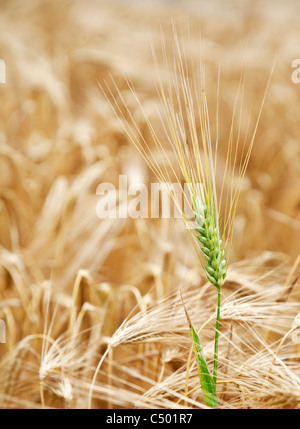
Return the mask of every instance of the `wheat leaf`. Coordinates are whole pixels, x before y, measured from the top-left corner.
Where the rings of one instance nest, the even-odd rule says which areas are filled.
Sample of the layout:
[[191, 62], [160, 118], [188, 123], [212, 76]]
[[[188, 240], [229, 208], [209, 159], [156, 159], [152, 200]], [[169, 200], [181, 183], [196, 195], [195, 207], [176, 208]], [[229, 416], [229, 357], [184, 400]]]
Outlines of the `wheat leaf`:
[[200, 381], [203, 395], [206, 404], [210, 407], [217, 407], [217, 402], [216, 385], [213, 380], [210, 374], [203, 351], [202, 347], [200, 343], [199, 338], [197, 334], [192, 325], [190, 325], [190, 333], [193, 341], [198, 367]]
[[213, 408], [217, 407], [217, 402], [216, 383], [211, 375], [207, 365], [204, 353], [198, 336], [192, 324], [184, 303], [182, 297], [181, 297], [188, 322], [189, 323], [190, 333], [193, 342], [198, 368], [199, 376], [202, 392], [206, 405]]

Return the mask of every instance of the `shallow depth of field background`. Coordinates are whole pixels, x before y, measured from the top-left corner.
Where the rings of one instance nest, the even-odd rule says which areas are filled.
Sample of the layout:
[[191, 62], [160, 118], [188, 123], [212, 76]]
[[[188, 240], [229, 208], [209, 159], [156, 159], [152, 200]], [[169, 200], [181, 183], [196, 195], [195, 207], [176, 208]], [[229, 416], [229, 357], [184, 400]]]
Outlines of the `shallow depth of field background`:
[[[279, 2], [257, 1], [152, 1], [29, 1], [0, 0], [0, 58], [6, 61], [6, 84], [0, 84], [0, 317], [6, 324], [6, 342], [0, 345], [0, 407], [39, 407], [86, 408], [91, 394], [93, 407], [163, 407], [204, 407], [195, 364], [190, 357], [190, 341], [185, 317], [178, 293], [180, 286], [195, 326], [202, 329], [200, 337], [210, 364], [213, 356], [215, 293], [205, 281], [203, 272], [186, 231], [175, 220], [127, 219], [99, 219], [96, 214], [98, 184], [109, 181], [117, 186], [119, 174], [128, 174], [130, 181], [156, 181], [113, 112], [99, 86], [113, 77], [145, 139], [151, 138], [143, 116], [127, 86], [126, 79], [132, 82], [142, 106], [159, 133], [161, 125], [157, 111], [156, 74], [151, 48], [160, 49], [162, 31], [168, 44], [173, 35], [172, 18], [180, 29], [189, 29], [189, 35], [181, 31], [189, 56], [197, 58], [200, 54], [199, 33], [202, 38], [206, 63], [206, 87], [213, 127], [215, 125], [216, 79], [219, 63], [221, 72], [219, 126], [221, 155], [226, 153], [227, 134], [241, 71], [247, 67], [240, 134], [245, 137], [249, 118], [253, 129], [271, 68], [275, 65], [238, 206], [232, 252], [232, 262], [224, 292], [221, 320], [219, 394], [221, 408], [300, 408], [300, 370], [296, 315], [300, 312], [299, 270], [298, 263], [300, 234], [300, 85], [292, 81], [292, 60], [300, 58], [299, 5], [296, 1]], [[94, 372], [108, 346], [108, 350], [92, 387]], [[165, 70], [161, 56], [157, 63], [163, 77]]]

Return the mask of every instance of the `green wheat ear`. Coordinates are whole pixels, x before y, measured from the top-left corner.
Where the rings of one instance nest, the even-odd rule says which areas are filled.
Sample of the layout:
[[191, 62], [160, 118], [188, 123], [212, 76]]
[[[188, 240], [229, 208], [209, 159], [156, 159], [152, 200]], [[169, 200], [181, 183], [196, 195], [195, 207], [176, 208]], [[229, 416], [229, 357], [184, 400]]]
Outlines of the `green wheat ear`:
[[225, 281], [226, 273], [227, 272], [225, 254], [225, 250], [223, 246], [215, 211], [213, 201], [211, 201], [207, 204], [205, 204], [201, 212], [196, 212], [196, 221], [197, 225], [196, 230], [198, 239], [202, 245], [200, 249], [204, 255], [207, 265], [203, 268], [205, 269], [208, 281], [214, 285], [217, 289], [221, 288]]

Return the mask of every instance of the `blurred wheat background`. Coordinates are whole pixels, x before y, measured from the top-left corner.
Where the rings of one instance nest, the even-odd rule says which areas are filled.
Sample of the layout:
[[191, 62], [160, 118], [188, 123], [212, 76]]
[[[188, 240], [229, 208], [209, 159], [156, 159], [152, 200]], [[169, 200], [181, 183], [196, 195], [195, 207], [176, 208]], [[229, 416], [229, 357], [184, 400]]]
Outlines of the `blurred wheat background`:
[[[100, 86], [112, 76], [144, 137], [151, 144], [150, 134], [140, 110], [127, 86], [127, 80], [132, 82], [143, 108], [158, 131], [161, 126], [157, 107], [160, 103], [156, 90], [156, 76], [151, 47], [160, 48], [162, 31], [168, 44], [172, 37], [172, 20], [187, 29], [185, 45], [190, 58], [199, 57], [199, 33], [205, 50], [207, 98], [212, 108], [212, 122], [216, 121], [217, 69], [221, 68], [219, 127], [220, 146], [225, 155], [234, 99], [242, 68], [247, 67], [240, 134], [246, 136], [248, 122], [255, 122], [270, 70], [275, 65], [238, 207], [229, 273], [222, 290], [218, 395], [220, 408], [300, 408], [300, 377], [298, 337], [300, 302], [299, 278], [300, 200], [300, 85], [292, 82], [292, 60], [299, 57], [299, 2], [253, 1], [182, 1], [154, 2], [39, 0], [0, 0], [0, 57], [6, 62], [6, 84], [0, 84], [0, 316], [6, 327], [6, 342], [0, 344], [0, 403], [2, 408], [87, 408], [90, 402], [94, 408], [204, 408], [196, 366], [191, 356], [191, 343], [179, 292], [181, 288], [194, 325], [198, 329], [210, 366], [213, 358], [215, 294], [208, 284], [186, 231], [173, 219], [100, 219], [96, 214], [98, 184], [104, 181], [117, 185], [119, 174], [127, 174], [130, 181], [152, 182], [154, 177], [113, 112]], [[162, 59], [158, 55], [158, 66], [162, 75], [166, 72]]]

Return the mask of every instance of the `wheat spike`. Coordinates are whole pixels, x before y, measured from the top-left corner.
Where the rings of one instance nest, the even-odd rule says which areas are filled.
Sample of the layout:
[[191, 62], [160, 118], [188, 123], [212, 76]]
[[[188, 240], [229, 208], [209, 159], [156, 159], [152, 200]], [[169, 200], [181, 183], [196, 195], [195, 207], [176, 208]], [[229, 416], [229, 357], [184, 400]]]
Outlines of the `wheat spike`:
[[208, 281], [214, 285], [218, 290], [224, 283], [227, 270], [226, 266], [225, 249], [223, 249], [222, 241], [220, 238], [220, 234], [216, 219], [216, 215], [213, 202], [209, 202], [205, 204], [202, 211], [196, 214], [196, 218], [197, 226], [196, 230], [198, 233], [197, 237], [202, 245], [200, 248], [203, 253], [207, 263], [205, 269]]

